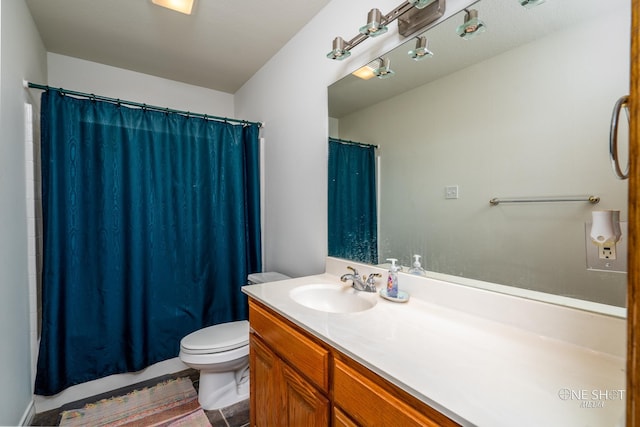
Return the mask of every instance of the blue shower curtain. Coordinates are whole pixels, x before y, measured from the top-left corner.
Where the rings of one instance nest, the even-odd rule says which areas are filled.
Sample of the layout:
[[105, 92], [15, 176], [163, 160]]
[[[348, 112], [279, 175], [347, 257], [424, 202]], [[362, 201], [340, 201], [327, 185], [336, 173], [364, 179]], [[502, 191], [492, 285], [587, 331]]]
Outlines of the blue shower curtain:
[[328, 177], [328, 255], [368, 263], [378, 264], [377, 244], [376, 164], [375, 146], [351, 143], [329, 138]]
[[70, 386], [112, 374], [137, 371], [152, 364], [178, 355], [180, 338], [195, 330], [213, 324], [247, 318], [247, 301], [240, 289], [249, 273], [260, 271], [259, 148], [257, 125], [236, 125], [146, 109], [129, 108], [111, 103], [66, 96], [57, 91], [43, 92], [41, 108], [43, 234], [42, 330], [35, 388], [36, 395], [52, 395]]

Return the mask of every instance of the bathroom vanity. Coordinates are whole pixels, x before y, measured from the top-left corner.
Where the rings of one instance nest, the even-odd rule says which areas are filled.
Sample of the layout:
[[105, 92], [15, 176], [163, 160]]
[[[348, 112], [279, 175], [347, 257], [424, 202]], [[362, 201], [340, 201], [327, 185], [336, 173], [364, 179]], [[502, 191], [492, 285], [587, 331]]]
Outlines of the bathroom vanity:
[[337, 426], [378, 425], [452, 426], [457, 424], [327, 344], [317, 339], [255, 300], [250, 300], [250, 315], [252, 330], [250, 337], [250, 357], [252, 381], [251, 386], [251, 407], [252, 425], [281, 425], [285, 419], [287, 425], [322, 426], [333, 425]]
[[[339, 280], [348, 265], [356, 267], [362, 274], [385, 273], [374, 267], [328, 258], [326, 274], [244, 287], [250, 303], [251, 425], [334, 425], [338, 426], [383, 425], [574, 426], [623, 425], [625, 397], [625, 319], [526, 299], [437, 280], [400, 274], [400, 288], [412, 295], [407, 303], [396, 303], [382, 299], [375, 293], [355, 292]], [[329, 289], [333, 286], [347, 298], [361, 298], [367, 302], [361, 306], [348, 304], [333, 313], [333, 306], [311, 308], [297, 296], [301, 289], [311, 289], [316, 301], [325, 297], [317, 289]]]

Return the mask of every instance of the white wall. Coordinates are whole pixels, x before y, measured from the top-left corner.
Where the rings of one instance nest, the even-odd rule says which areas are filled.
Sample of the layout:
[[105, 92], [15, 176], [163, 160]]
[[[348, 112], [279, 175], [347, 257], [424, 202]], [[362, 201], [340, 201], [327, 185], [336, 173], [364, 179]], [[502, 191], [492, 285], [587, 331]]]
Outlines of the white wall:
[[[627, 183], [614, 178], [607, 153], [610, 113], [616, 98], [628, 92], [629, 70], [628, 11], [624, 10], [586, 22], [510, 51], [342, 118], [339, 123], [340, 138], [366, 141], [381, 146], [383, 179], [381, 206], [381, 258], [400, 258], [404, 265], [411, 265], [411, 256], [415, 253], [423, 255], [423, 266], [429, 270], [620, 306], [626, 303], [626, 274], [588, 271], [585, 260], [585, 222], [591, 221], [591, 210], [618, 209], [624, 222], [627, 217]], [[602, 197], [600, 204], [570, 203], [489, 206], [488, 200], [494, 197], [566, 196], [592, 194]], [[445, 200], [444, 191], [446, 185], [459, 185], [460, 199]]]
[[0, 2], [0, 62], [1, 66], [0, 87], [0, 179], [0, 340], [0, 376], [2, 383], [0, 390], [0, 425], [16, 425], [28, 421], [32, 407], [32, 384], [31, 371], [28, 248], [26, 184], [25, 127], [25, 103], [33, 103], [36, 111], [40, 103], [23, 86], [23, 79], [41, 81], [46, 78], [46, 57], [44, 47], [24, 1], [14, 1]]
[[233, 117], [234, 109], [234, 102], [233, 95], [226, 93], [161, 78], [97, 63], [52, 53], [47, 53], [48, 73], [48, 82], [43, 83], [56, 87], [61, 87], [72, 90], [158, 106], [225, 117]]
[[[321, 11], [282, 49], [235, 94], [236, 116], [252, 118], [267, 122], [263, 132], [266, 142], [265, 156], [266, 206], [264, 229], [265, 270], [279, 271], [293, 277], [323, 272], [327, 248], [327, 148], [328, 126], [327, 87], [348, 73], [399, 44], [403, 38], [398, 35], [395, 22], [389, 28], [389, 32], [382, 37], [368, 40], [353, 49], [351, 58], [342, 62], [329, 60], [325, 56], [331, 49], [332, 40], [338, 35], [348, 40], [357, 34], [357, 30], [366, 20], [367, 11], [376, 6], [385, 14], [401, 3], [396, 0], [380, 0], [374, 5], [364, 0], [333, 0]], [[447, 2], [446, 17], [468, 5], [470, 1], [452, 0]]]

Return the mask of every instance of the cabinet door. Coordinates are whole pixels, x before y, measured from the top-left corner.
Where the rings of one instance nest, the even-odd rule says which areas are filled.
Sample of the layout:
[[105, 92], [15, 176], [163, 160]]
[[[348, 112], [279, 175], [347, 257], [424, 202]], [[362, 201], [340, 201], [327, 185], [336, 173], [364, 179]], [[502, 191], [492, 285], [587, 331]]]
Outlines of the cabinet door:
[[252, 426], [269, 427], [274, 426], [282, 426], [281, 415], [282, 417], [284, 407], [281, 390], [282, 388], [282, 376], [280, 362], [276, 355], [264, 344], [254, 334], [250, 334], [250, 420]]
[[334, 406], [333, 413], [333, 427], [359, 427], [351, 418], [338, 408]]
[[310, 427], [312, 426], [325, 427], [329, 425], [329, 401], [313, 386], [282, 361], [282, 365], [286, 418], [286, 426], [301, 426]]
[[282, 360], [259, 338], [253, 332], [250, 336], [251, 397], [250, 402], [251, 426], [267, 427], [328, 426], [329, 422], [329, 401], [325, 396]]

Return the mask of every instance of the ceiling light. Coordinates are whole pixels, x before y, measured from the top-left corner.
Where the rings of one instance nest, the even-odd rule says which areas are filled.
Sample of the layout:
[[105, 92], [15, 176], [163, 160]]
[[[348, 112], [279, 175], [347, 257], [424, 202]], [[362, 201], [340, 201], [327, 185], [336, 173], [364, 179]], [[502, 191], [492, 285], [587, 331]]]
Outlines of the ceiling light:
[[465, 9], [466, 15], [465, 13], [464, 23], [458, 27], [457, 27], [456, 31], [459, 36], [466, 40], [473, 38], [486, 30], [486, 26], [484, 22], [478, 19], [478, 11], [474, 9], [469, 10]]
[[378, 68], [374, 70], [374, 72], [375, 76], [381, 79], [385, 79], [393, 76], [395, 73], [394, 71], [390, 69], [390, 59], [388, 58], [379, 58], [379, 60], [380, 64]]
[[190, 15], [192, 11], [194, 0], [151, 0], [153, 4], [167, 8], [184, 14]]
[[411, 58], [417, 61], [433, 56], [433, 54], [428, 48], [428, 42], [426, 36], [420, 36], [416, 38], [416, 44], [414, 49], [409, 51], [408, 54]]
[[408, 2], [418, 9], [422, 9], [428, 6], [436, 0], [408, 0]]
[[545, 2], [545, 0], [518, 0], [519, 3], [526, 8], [531, 8], [539, 5]]
[[375, 71], [374, 69], [367, 65], [366, 65], [353, 72], [352, 75], [359, 78], [364, 80], [368, 80], [374, 77], [376, 77]]
[[342, 60], [348, 58], [352, 53], [348, 50], [347, 50], [345, 41], [340, 37], [336, 37], [333, 41], [332, 45], [333, 49], [326, 55], [328, 59]]
[[388, 28], [382, 24], [382, 15], [380, 10], [376, 8], [371, 9], [367, 16], [367, 24], [359, 29], [360, 33], [371, 37], [375, 37], [383, 34], [387, 32]]

